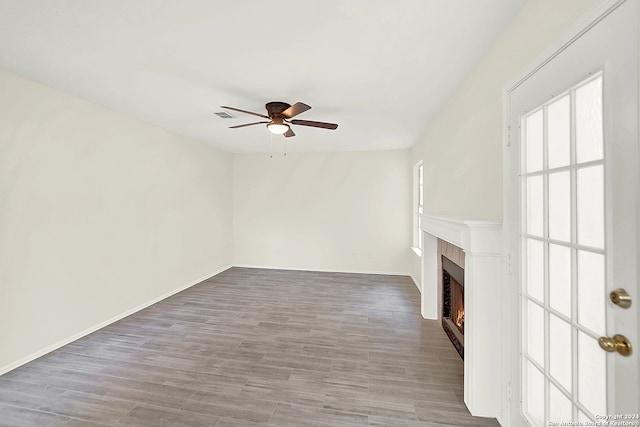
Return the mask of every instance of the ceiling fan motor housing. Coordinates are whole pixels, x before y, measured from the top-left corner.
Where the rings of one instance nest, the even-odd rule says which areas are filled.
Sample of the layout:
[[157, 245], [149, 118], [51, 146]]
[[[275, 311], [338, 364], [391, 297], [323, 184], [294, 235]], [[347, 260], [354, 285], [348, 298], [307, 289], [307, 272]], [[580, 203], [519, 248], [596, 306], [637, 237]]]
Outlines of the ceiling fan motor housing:
[[280, 115], [280, 114], [291, 106], [290, 104], [283, 102], [270, 102], [265, 105], [265, 107], [268, 113], [269, 117], [273, 119], [275, 115], [276, 116]]

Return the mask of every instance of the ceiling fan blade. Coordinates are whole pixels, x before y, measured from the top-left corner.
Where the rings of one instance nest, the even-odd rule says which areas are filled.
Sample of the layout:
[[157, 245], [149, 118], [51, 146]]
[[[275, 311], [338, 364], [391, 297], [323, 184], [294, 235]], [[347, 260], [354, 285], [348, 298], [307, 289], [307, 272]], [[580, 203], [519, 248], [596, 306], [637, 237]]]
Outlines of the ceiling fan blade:
[[321, 128], [335, 130], [338, 126], [339, 125], [332, 123], [322, 122], [303, 120], [299, 120], [295, 119], [290, 121], [292, 124], [297, 125], [307, 126]]
[[221, 106], [221, 108], [227, 109], [240, 112], [257, 116], [269, 119], [269, 117], [265, 115], [253, 112], [240, 109], [232, 107], [226, 106]]
[[240, 128], [244, 127], [249, 126], [260, 124], [265, 124], [270, 122], [264, 121], [260, 121], [262, 122], [256, 122], [244, 124], [232, 126], [228, 127], [233, 129], [237, 128]]
[[284, 137], [291, 137], [295, 136], [295, 134], [291, 128], [290, 126], [288, 130], [288, 131], [284, 133]]
[[304, 103], [298, 102], [297, 103], [291, 106], [282, 112], [281, 115], [289, 119], [302, 113], [312, 108]]

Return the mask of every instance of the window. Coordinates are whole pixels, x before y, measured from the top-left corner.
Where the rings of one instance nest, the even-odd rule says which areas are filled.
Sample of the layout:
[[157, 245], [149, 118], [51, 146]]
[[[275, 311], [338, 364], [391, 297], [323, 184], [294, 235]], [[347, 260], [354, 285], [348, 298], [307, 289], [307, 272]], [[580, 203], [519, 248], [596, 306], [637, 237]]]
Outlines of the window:
[[420, 254], [422, 249], [421, 217], [420, 216], [423, 212], [423, 164], [421, 159], [414, 167], [414, 234], [413, 245], [416, 252]]

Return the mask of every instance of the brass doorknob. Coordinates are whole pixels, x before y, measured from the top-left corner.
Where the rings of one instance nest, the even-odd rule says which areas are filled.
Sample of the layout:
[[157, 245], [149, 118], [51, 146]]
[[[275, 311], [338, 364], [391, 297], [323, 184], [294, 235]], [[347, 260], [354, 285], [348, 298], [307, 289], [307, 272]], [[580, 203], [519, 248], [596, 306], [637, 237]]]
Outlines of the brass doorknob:
[[610, 294], [610, 300], [615, 304], [622, 308], [629, 308], [631, 305], [631, 296], [627, 293], [625, 289], [620, 288], [613, 290]]
[[629, 356], [632, 352], [632, 348], [631, 343], [624, 335], [616, 334], [613, 338], [607, 337], [602, 337], [598, 340], [600, 347], [604, 350], [608, 352], [617, 352], [624, 356]]

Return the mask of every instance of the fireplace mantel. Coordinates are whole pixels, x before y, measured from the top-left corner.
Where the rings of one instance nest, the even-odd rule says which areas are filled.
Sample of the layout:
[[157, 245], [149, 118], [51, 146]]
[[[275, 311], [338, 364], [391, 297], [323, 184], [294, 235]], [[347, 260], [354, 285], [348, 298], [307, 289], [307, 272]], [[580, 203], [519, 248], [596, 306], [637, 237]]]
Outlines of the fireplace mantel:
[[422, 230], [427, 233], [453, 244], [463, 249], [466, 253], [471, 252], [492, 253], [499, 254], [502, 242], [501, 239], [501, 224], [495, 222], [475, 220], [468, 220], [424, 214], [421, 217]]
[[496, 417], [500, 411], [501, 339], [501, 264], [502, 226], [498, 223], [486, 221], [469, 220], [423, 214], [421, 218], [421, 226], [423, 233], [422, 280], [421, 313], [424, 318], [438, 320], [438, 300], [441, 296], [438, 291], [438, 258], [437, 242], [438, 238], [461, 248], [465, 254], [465, 266], [464, 279], [465, 283], [464, 386], [464, 400], [471, 413], [477, 416]]

